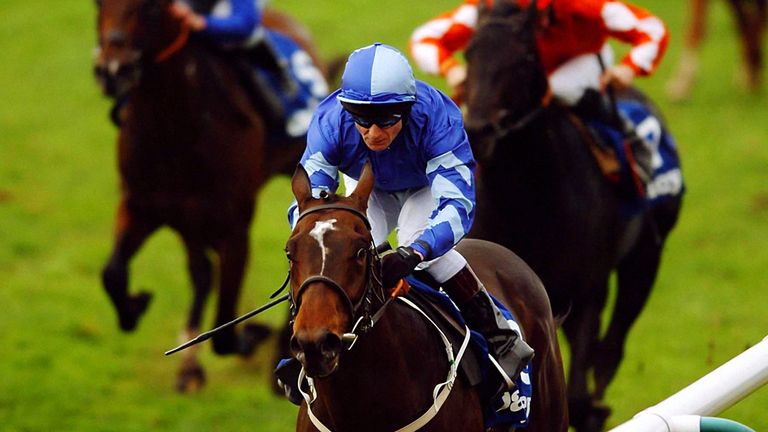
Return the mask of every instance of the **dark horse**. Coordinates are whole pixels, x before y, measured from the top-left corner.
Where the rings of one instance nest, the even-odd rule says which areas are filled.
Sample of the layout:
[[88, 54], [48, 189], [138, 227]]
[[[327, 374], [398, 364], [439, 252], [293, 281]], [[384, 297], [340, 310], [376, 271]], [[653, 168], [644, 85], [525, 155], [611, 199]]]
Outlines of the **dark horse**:
[[[437, 332], [418, 312], [399, 301], [390, 301], [380, 282], [379, 257], [374, 248], [365, 212], [374, 181], [371, 167], [367, 165], [354, 192], [348, 197], [329, 195], [316, 199], [312, 197], [306, 172], [300, 166], [292, 179], [292, 189], [299, 205], [300, 216], [285, 248], [290, 262], [290, 283], [294, 320], [291, 350], [313, 382], [317, 393], [310, 410], [318, 421], [333, 431], [394, 431], [409, 424], [432, 409], [435, 385], [445, 381], [449, 370], [446, 348]], [[540, 281], [529, 267], [509, 250], [489, 242], [470, 240], [459, 243], [459, 251], [465, 256], [487, 288], [511, 309], [536, 352], [534, 360], [533, 400], [529, 430], [552, 432], [568, 430], [565, 383], [554, 321], [546, 293]], [[460, 376], [454, 383], [442, 408], [420, 431], [483, 431], [482, 410], [477, 392]], [[315, 431], [306, 401], [298, 412], [297, 431]], [[363, 323], [373, 318], [374, 325], [360, 327], [354, 324], [361, 318]], [[356, 340], [349, 350], [345, 350], [351, 339]]]
[[[563, 326], [571, 350], [568, 392], [571, 423], [580, 431], [600, 430], [610, 411], [602, 402], [606, 388], [614, 376], [622, 357], [627, 333], [644, 306], [656, 277], [665, 238], [676, 222], [681, 203], [679, 198], [672, 199], [630, 220], [620, 217], [620, 198], [615, 187], [606, 181], [585, 141], [585, 131], [563, 106], [548, 103], [548, 81], [539, 60], [535, 38], [537, 15], [535, 3], [526, 11], [506, 2], [496, 1], [492, 9], [483, 10], [473, 39], [466, 53], [468, 65], [466, 125], [475, 155], [479, 160], [477, 217], [471, 236], [498, 242], [519, 254], [541, 278], [548, 292], [555, 316], [566, 316]], [[600, 339], [600, 317], [607, 300], [609, 274], [617, 270], [618, 288], [614, 312], [605, 335]], [[593, 372], [594, 386], [589, 386], [589, 372]]]
[[[188, 268], [195, 291], [183, 338], [188, 338], [199, 332], [204, 304], [214, 284], [218, 282], [219, 296], [215, 324], [224, 324], [235, 317], [249, 250], [249, 228], [255, 209], [256, 192], [272, 176], [279, 173], [290, 174], [303, 149], [301, 143], [278, 142], [267, 145], [268, 129], [263, 111], [255, 107], [243, 83], [236, 53], [226, 53], [195, 38], [189, 38], [189, 31], [169, 14], [170, 0], [100, 0], [98, 14], [99, 55], [96, 61], [96, 73], [108, 95], [124, 102], [119, 107], [121, 125], [118, 142], [121, 195], [117, 216], [115, 246], [102, 274], [103, 284], [118, 313], [120, 329], [133, 331], [151, 298], [148, 292], [129, 293], [129, 262], [148, 237], [161, 226], [169, 226], [179, 234], [186, 248]], [[254, 326], [251, 331], [238, 335], [231, 328], [214, 336], [213, 347], [217, 354], [248, 354], [265, 334], [265, 327]], [[183, 359], [176, 384], [180, 391], [194, 389], [204, 383], [204, 373], [193, 349]], [[265, 21], [275, 29], [293, 37], [310, 55], [315, 54], [304, 29], [284, 15], [267, 11]], [[209, 254], [212, 250], [217, 257], [215, 269]]]

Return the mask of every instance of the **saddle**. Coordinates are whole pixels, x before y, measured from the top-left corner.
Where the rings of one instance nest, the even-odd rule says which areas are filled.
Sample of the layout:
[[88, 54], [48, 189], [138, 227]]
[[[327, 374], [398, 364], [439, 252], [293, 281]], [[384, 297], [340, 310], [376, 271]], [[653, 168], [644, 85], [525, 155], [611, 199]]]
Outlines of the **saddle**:
[[[528, 364], [523, 370], [516, 382], [516, 390], [504, 393], [493, 401], [492, 397], [499, 387], [498, 374], [489, 372], [493, 369], [490, 364], [487, 343], [480, 333], [470, 329], [471, 337], [470, 348], [461, 360], [459, 371], [471, 386], [476, 386], [484, 407], [484, 419], [486, 428], [521, 427], [527, 425], [532, 393], [531, 377], [532, 365]], [[405, 297], [419, 307], [441, 330], [447, 337], [455, 351], [459, 349], [465, 336], [465, 323], [458, 308], [426, 272], [418, 271], [406, 279], [412, 288]], [[514, 320], [512, 314], [500, 302], [496, 301], [497, 305], [508, 320]], [[522, 330], [518, 327], [515, 331], [523, 338]]]

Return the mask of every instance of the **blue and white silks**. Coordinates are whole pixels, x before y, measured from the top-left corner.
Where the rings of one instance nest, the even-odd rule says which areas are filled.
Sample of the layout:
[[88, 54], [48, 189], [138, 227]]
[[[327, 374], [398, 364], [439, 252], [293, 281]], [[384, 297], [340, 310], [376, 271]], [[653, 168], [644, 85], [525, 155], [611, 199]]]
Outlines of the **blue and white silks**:
[[[375, 177], [375, 188], [387, 192], [393, 192], [430, 187], [436, 207], [429, 219], [427, 228], [418, 239], [429, 245], [430, 252], [417, 242], [410, 245], [429, 260], [442, 256], [464, 237], [472, 225], [475, 212], [475, 194], [474, 173], [476, 164], [464, 129], [462, 115], [459, 109], [447, 96], [425, 83], [416, 81], [417, 98], [408, 117], [403, 123], [403, 127], [388, 149], [376, 153], [367, 148], [351, 117], [337, 100], [338, 90], [329, 96], [318, 106], [309, 128], [306, 148], [300, 162], [307, 171], [315, 197], [323, 190], [335, 193], [339, 185], [339, 171], [357, 180], [366, 161], [370, 159]], [[289, 208], [288, 221], [294, 226], [296, 214], [296, 203]]]

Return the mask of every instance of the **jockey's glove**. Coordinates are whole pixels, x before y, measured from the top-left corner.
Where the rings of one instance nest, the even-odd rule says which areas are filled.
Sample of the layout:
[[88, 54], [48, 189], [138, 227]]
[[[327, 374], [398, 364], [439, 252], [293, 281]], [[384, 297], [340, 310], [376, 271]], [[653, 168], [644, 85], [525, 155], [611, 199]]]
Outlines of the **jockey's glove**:
[[422, 260], [421, 256], [415, 252], [413, 248], [400, 246], [394, 252], [387, 254], [382, 257], [382, 280], [385, 288], [392, 288], [397, 284], [399, 280], [411, 273]]

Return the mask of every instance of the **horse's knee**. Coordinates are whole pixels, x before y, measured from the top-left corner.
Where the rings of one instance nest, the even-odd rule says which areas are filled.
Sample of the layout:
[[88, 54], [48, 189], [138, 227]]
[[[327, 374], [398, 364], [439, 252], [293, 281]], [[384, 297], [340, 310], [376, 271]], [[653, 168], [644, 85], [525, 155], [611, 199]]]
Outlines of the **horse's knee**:
[[103, 286], [110, 296], [115, 301], [117, 296], [124, 296], [126, 291], [128, 275], [126, 267], [115, 263], [114, 261], [110, 261], [103, 269], [101, 275]]

